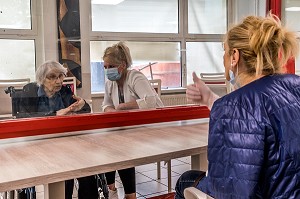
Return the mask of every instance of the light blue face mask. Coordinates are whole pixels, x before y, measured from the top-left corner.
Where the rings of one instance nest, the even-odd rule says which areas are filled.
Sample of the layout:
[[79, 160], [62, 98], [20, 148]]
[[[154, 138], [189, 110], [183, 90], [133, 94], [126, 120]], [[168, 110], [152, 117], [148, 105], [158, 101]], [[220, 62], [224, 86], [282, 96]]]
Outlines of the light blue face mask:
[[[236, 78], [234, 72], [231, 70], [229, 70], [229, 74], [230, 80], [229, 81], [232, 86], [236, 89], [240, 88], [240, 86], [238, 82], [237, 83]], [[238, 67], [237, 69], [237, 74], [238, 72]]]
[[229, 76], [230, 78], [229, 82], [233, 85], [235, 85], [236, 81], [234, 73], [232, 70], [229, 70]]
[[120, 79], [121, 78], [121, 74], [118, 72], [118, 68], [108, 68], [110, 69], [105, 69], [105, 73], [108, 79], [112, 81], [116, 81]]

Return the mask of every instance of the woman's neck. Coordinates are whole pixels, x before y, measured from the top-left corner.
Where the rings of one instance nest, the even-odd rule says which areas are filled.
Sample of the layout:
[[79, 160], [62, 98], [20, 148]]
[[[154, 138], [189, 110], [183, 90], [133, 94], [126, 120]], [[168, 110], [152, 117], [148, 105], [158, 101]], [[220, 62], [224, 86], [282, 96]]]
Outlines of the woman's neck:
[[253, 75], [247, 75], [243, 73], [242, 73], [238, 75], [237, 80], [237, 81], [241, 87], [246, 85], [252, 82], [265, 76], [266, 75], [257, 75], [259, 76]]
[[121, 78], [118, 80], [117, 81], [118, 86], [121, 88], [122, 88], [127, 76], [128, 70], [126, 69], [127, 70], [123, 70]]
[[55, 91], [52, 90], [52, 91], [47, 88], [48, 87], [43, 86], [43, 88], [45, 92], [47, 97], [50, 98], [54, 96], [55, 92]]

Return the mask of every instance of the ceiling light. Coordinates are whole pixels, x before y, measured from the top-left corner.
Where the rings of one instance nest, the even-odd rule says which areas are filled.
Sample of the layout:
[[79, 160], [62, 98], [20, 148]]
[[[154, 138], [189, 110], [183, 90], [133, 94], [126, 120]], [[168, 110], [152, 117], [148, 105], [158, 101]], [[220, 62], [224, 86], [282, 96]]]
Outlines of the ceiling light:
[[116, 5], [124, 1], [125, 0], [92, 0], [92, 4], [99, 4], [112, 5]]
[[300, 7], [288, 7], [284, 9], [286, 10], [284, 11], [300, 11]]

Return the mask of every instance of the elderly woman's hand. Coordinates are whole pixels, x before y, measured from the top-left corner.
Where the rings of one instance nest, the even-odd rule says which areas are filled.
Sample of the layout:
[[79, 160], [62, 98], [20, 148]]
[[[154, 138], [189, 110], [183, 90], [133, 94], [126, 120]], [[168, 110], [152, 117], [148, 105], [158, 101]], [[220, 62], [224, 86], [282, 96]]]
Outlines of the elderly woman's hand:
[[70, 108], [71, 107], [66, 107], [68, 108], [61, 109], [56, 112], [56, 115], [59, 116], [64, 115], [68, 115], [72, 114], [72, 112]]
[[81, 98], [77, 96], [73, 95], [73, 98], [77, 101], [75, 102], [68, 107], [72, 112], [76, 112], [82, 109], [82, 108], [85, 104], [85, 101]]

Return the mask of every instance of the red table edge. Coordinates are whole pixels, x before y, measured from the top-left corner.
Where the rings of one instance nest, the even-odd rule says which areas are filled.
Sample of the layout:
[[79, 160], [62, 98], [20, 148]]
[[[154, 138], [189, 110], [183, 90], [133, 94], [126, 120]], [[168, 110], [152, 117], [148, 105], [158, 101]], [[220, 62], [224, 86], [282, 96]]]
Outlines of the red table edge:
[[146, 124], [164, 122], [205, 118], [208, 118], [210, 112], [208, 108], [204, 106], [192, 105], [187, 106], [179, 106], [145, 110], [135, 110], [106, 113], [96, 113], [84, 114], [69, 116], [55, 116], [39, 118], [30, 118], [6, 120], [0, 121], [0, 139], [12, 138], [59, 133], [86, 130], [106, 128], [128, 126]]

